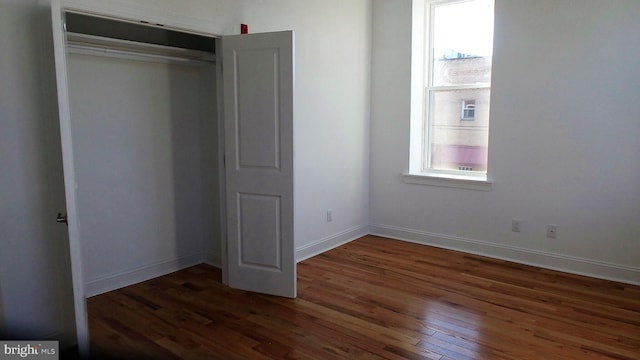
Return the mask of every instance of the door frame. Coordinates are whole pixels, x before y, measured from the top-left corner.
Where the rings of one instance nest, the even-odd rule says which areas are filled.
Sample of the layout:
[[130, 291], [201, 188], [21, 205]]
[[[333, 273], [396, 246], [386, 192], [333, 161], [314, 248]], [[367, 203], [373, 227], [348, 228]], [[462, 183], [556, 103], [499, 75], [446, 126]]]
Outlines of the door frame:
[[77, 211], [77, 207], [74, 160], [73, 147], [71, 135], [71, 126], [70, 105], [68, 89], [68, 81], [66, 51], [66, 42], [64, 34], [63, 15], [60, 0], [52, 0], [51, 6], [52, 35], [56, 77], [57, 98], [63, 165], [64, 186], [65, 190], [68, 236], [74, 307], [76, 334], [78, 350], [82, 359], [89, 356], [89, 334], [83, 270], [81, 245]]
[[227, 253], [228, 249], [227, 228], [226, 184], [226, 153], [224, 106], [224, 90], [222, 61], [218, 54], [218, 49], [222, 49], [222, 35], [215, 35], [216, 63], [216, 96], [218, 143], [218, 159], [217, 163], [218, 167], [220, 208], [220, 253], [221, 279], [224, 285], [228, 285], [228, 260]]

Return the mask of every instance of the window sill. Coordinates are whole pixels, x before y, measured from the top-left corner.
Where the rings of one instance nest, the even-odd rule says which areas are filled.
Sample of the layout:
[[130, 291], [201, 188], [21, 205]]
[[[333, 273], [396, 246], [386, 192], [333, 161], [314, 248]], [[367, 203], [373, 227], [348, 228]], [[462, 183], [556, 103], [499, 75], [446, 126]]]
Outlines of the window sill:
[[483, 191], [490, 191], [492, 187], [492, 181], [482, 178], [459, 175], [429, 174], [425, 173], [421, 174], [414, 174], [406, 173], [402, 175], [404, 183], [413, 184], [435, 186], [455, 188]]

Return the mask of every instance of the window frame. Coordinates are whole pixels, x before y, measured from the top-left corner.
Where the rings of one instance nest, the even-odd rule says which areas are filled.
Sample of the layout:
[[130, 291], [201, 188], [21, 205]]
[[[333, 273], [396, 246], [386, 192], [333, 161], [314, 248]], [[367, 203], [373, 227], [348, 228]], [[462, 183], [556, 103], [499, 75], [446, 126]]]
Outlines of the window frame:
[[[437, 169], [431, 168], [431, 144], [433, 111], [432, 100], [432, 94], [437, 91], [491, 88], [491, 83], [480, 83], [456, 85], [445, 85], [433, 86], [433, 67], [434, 49], [432, 45], [434, 40], [434, 32], [432, 28], [434, 13], [433, 8], [439, 5], [465, 2], [470, 0], [414, 0], [412, 12], [413, 21], [412, 28], [412, 69], [411, 111], [409, 171], [404, 177], [404, 182], [416, 184], [459, 187], [480, 190], [490, 190], [491, 182], [488, 177], [489, 169], [485, 172], [475, 171]], [[461, 114], [461, 120], [470, 121], [475, 119], [463, 119]]]

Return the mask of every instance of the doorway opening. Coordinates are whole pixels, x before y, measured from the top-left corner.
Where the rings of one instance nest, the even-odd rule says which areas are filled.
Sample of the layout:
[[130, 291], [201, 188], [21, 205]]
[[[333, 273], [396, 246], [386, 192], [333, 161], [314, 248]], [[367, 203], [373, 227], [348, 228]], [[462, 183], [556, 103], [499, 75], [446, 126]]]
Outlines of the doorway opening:
[[221, 210], [220, 187], [223, 170], [219, 163], [217, 87], [214, 38], [153, 26], [66, 11], [68, 89], [76, 175], [78, 219], [82, 229], [82, 258], [85, 296], [89, 297], [204, 262], [221, 267]]

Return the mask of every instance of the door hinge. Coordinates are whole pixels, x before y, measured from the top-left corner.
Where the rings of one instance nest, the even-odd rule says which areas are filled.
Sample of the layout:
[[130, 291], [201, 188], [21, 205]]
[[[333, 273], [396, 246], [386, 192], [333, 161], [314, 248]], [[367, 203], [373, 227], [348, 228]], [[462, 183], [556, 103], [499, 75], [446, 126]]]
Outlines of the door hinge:
[[57, 214], [56, 222], [59, 223], [63, 223], [67, 225], [68, 225], [68, 221], [67, 214], [63, 214], [59, 212]]

